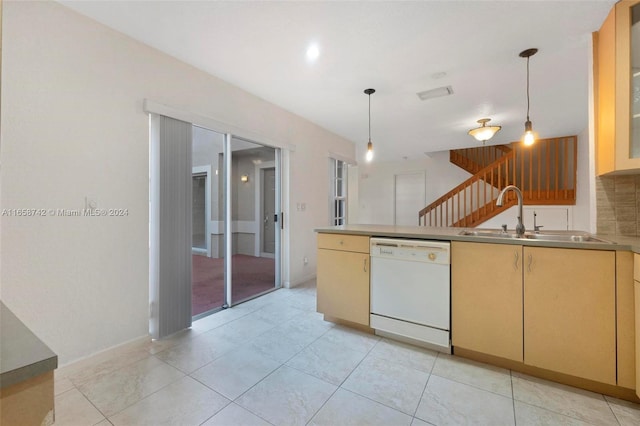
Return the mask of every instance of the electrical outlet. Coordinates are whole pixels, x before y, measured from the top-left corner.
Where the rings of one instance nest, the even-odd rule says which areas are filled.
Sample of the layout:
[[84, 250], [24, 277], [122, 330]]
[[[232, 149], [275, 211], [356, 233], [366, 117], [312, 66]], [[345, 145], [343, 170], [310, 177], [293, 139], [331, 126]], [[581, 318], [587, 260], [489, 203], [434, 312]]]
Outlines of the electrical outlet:
[[306, 255], [303, 259], [303, 264], [306, 265], [308, 264], [308, 258]]

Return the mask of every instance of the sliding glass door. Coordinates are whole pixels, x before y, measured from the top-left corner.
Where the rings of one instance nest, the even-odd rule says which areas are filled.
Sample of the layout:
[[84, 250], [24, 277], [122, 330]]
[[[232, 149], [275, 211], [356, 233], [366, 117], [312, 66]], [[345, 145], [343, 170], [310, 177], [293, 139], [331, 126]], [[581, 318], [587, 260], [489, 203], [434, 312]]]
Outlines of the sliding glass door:
[[192, 321], [280, 287], [280, 239], [282, 219], [280, 193], [280, 150], [194, 125], [188, 122], [157, 114], [150, 114], [149, 254], [150, 330], [153, 338], [162, 338], [190, 326]]
[[193, 132], [192, 167], [193, 173], [192, 218], [192, 314], [195, 319], [252, 298], [279, 287], [280, 201], [279, 150], [242, 139], [194, 126]]
[[224, 265], [225, 259], [224, 241], [225, 237], [224, 216], [224, 193], [223, 178], [225, 174], [224, 161], [225, 135], [194, 125], [192, 143], [192, 236], [192, 317], [197, 318], [220, 309], [227, 305], [225, 286]]
[[280, 216], [279, 202], [278, 167], [278, 150], [252, 142], [231, 137], [231, 174], [230, 195], [231, 207], [231, 304], [235, 304], [254, 297], [276, 288], [278, 281], [279, 250], [277, 242], [280, 232], [279, 220]]

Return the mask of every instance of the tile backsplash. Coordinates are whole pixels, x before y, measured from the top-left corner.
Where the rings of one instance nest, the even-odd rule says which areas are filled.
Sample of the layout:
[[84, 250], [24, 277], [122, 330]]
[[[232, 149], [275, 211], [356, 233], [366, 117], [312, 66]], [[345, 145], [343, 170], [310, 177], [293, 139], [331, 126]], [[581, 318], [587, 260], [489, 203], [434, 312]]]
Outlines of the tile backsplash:
[[619, 176], [612, 176], [596, 177], [597, 234], [629, 236], [640, 236], [640, 175], [623, 175]]

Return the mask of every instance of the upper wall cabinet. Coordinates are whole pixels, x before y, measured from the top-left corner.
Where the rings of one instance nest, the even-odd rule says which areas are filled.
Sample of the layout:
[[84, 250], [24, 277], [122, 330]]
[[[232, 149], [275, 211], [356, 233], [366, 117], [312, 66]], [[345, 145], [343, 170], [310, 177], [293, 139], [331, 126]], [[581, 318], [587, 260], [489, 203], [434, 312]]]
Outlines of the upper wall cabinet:
[[596, 120], [596, 169], [598, 175], [613, 173], [640, 173], [640, 0], [621, 0], [614, 6], [598, 32], [594, 34], [594, 85]]

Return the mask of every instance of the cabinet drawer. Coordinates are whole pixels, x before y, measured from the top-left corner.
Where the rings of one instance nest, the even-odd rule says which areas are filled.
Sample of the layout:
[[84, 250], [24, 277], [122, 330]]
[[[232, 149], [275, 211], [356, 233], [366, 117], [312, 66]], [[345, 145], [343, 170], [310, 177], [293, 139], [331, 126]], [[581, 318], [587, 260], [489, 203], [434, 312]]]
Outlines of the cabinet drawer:
[[639, 281], [640, 281], [640, 255], [634, 253], [634, 280]]
[[347, 251], [365, 253], [369, 253], [370, 249], [369, 244], [369, 236], [360, 236], [340, 234], [331, 234], [321, 233], [317, 235], [318, 248], [325, 249]]

